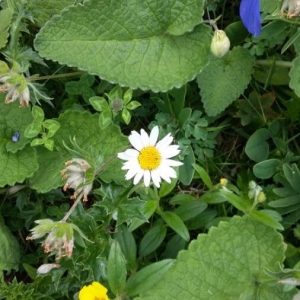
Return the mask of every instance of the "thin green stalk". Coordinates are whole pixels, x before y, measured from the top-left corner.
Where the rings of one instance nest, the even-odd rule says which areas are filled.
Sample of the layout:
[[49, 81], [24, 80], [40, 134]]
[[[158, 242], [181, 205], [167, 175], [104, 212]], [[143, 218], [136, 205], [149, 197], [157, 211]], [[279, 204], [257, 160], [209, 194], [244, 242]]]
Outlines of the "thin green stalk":
[[81, 200], [83, 195], [82, 193], [80, 194], [79, 194], [76, 200], [71, 207], [64, 217], [60, 222], [66, 222], [67, 220], [75, 209]]
[[276, 65], [274, 66], [280, 67], [291, 68], [293, 65], [294, 64], [290, 61], [274, 61], [276, 62], [269, 60], [256, 60], [255, 63], [257, 65], [270, 67], [274, 64]]
[[70, 77], [76, 77], [81, 75], [85, 72], [81, 71], [76, 71], [78, 72], [67, 73], [52, 75], [43, 76], [37, 77], [30, 77], [26, 79], [29, 81], [34, 81], [45, 80], [54, 79]]

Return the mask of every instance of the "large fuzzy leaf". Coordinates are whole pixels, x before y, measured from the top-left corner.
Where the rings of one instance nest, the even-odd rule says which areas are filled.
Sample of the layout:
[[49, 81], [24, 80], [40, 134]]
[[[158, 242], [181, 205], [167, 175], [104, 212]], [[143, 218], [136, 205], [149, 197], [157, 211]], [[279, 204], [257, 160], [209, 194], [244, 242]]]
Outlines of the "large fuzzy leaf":
[[[38, 148], [38, 152], [40, 168], [30, 180], [31, 187], [41, 192], [46, 192], [63, 185], [60, 172], [64, 167], [64, 163], [74, 157], [67, 151], [63, 144], [63, 140], [71, 148], [70, 138], [75, 137], [77, 144], [82, 148], [88, 151], [90, 148], [95, 149], [102, 153], [104, 163], [126, 147], [128, 140], [121, 133], [119, 127], [114, 125], [108, 126], [105, 130], [100, 129], [98, 121], [99, 115], [97, 114], [93, 115], [87, 112], [82, 113], [74, 111], [67, 111], [59, 117], [58, 121], [61, 126], [53, 138], [56, 150], [52, 152], [42, 147]], [[107, 168], [100, 174], [101, 178], [106, 181], [110, 181], [114, 180], [120, 182], [124, 180], [124, 172], [118, 171], [121, 170], [121, 161], [116, 159], [108, 164]]]
[[4, 223], [2, 218], [0, 214], [0, 272], [4, 270], [10, 271], [12, 269], [18, 269], [18, 266], [20, 258], [20, 252], [19, 245], [16, 239]]
[[[13, 185], [17, 182], [23, 182], [26, 178], [31, 177], [38, 168], [37, 156], [35, 151], [36, 150], [29, 146], [30, 140], [24, 137], [24, 132], [26, 127], [31, 123], [33, 119], [29, 108], [20, 108], [17, 102], [10, 104], [4, 104], [4, 95], [1, 95], [0, 100], [0, 187], [6, 185]], [[19, 139], [16, 143], [12, 141], [12, 137], [17, 131], [19, 134]]]
[[251, 79], [251, 75], [253, 71], [253, 59], [247, 50], [243, 48], [237, 47], [220, 59], [212, 59], [210, 62], [197, 77], [197, 81], [201, 90], [200, 93], [207, 115], [214, 116], [221, 112], [241, 95]]
[[8, 31], [11, 24], [13, 12], [11, 9], [7, 8], [5, 9], [0, 11], [0, 49], [4, 47], [6, 45], [8, 38], [9, 34]]
[[221, 222], [218, 228], [211, 228], [208, 234], [200, 234], [197, 240], [191, 243], [188, 250], [180, 253], [173, 267], [168, 270], [160, 282], [152, 289], [136, 300], [180, 300], [184, 299], [195, 300], [243, 300], [247, 299], [276, 300], [292, 299], [295, 290], [284, 292], [283, 287], [266, 275], [265, 270], [279, 271], [279, 265], [283, 262], [285, 246], [281, 235], [273, 229], [249, 217], [234, 217], [228, 222]]
[[32, 14], [35, 19], [38, 26], [43, 26], [49, 19], [53, 17], [53, 15], [60, 13], [61, 10], [70, 5], [74, 4], [77, 0], [53, 0], [49, 1], [39, 0], [29, 0], [28, 3], [30, 10]]
[[204, 0], [146, 0], [142, 1], [130, 0], [90, 0], [81, 5], [73, 6], [66, 10], [46, 24], [37, 36], [35, 42], [35, 46], [41, 56], [72, 66], [85, 70], [92, 74], [97, 74], [103, 79], [133, 88], [150, 89], [157, 91], [165, 91], [174, 87], [178, 87], [195, 77], [208, 61], [209, 46], [211, 38], [210, 33], [211, 29], [204, 25], [198, 25], [202, 20]]

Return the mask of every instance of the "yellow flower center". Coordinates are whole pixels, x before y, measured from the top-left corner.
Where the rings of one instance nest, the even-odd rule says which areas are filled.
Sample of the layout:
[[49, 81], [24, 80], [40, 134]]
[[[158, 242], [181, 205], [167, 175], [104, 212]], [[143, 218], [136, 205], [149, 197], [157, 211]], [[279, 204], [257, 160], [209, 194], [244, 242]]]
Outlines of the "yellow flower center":
[[148, 146], [148, 147], [143, 148], [140, 152], [138, 159], [140, 166], [143, 170], [153, 170], [157, 168], [160, 165], [161, 161], [161, 156], [159, 152], [156, 148], [152, 146]]

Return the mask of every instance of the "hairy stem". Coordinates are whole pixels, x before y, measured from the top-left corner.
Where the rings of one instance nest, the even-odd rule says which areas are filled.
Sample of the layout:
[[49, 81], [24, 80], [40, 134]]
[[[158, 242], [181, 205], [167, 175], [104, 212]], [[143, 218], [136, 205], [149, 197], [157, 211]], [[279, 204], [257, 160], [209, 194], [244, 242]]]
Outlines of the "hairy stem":
[[83, 74], [85, 72], [81, 71], [76, 71], [78, 72], [67, 73], [52, 75], [43, 76], [37, 77], [31, 77], [27, 78], [28, 81], [32, 81], [45, 80], [61, 78], [72, 77], [77, 77]]
[[271, 60], [256, 60], [255, 63], [256, 65], [265, 66], [269, 67], [273, 65], [273, 64], [278, 67], [282, 67], [291, 68], [293, 66], [293, 62], [287, 61], [275, 61], [275, 62]]
[[69, 210], [64, 217], [60, 222], [66, 222], [67, 220], [75, 209], [81, 200], [83, 195], [82, 193], [80, 194], [79, 194], [77, 198]]

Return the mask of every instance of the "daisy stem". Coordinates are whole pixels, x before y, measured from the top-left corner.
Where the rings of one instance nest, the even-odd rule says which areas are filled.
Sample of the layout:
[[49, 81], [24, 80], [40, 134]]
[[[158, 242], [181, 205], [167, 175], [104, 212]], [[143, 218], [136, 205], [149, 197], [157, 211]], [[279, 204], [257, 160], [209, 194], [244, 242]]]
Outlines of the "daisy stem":
[[155, 185], [154, 187], [154, 192], [156, 197], [155, 198], [155, 199], [157, 203], [156, 207], [156, 211], [160, 216], [162, 212], [162, 210], [160, 206], [160, 197], [157, 189]]

